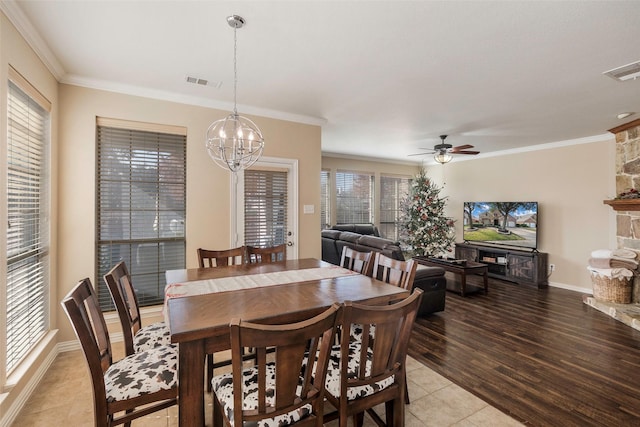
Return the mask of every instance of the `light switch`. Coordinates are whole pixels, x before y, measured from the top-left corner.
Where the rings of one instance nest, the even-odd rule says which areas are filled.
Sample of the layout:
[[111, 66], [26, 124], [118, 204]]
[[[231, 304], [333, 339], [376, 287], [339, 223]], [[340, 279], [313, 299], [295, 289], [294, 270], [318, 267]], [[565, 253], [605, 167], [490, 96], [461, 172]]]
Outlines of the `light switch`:
[[304, 214], [313, 214], [315, 211], [315, 206], [313, 205], [305, 205], [304, 204], [303, 209]]

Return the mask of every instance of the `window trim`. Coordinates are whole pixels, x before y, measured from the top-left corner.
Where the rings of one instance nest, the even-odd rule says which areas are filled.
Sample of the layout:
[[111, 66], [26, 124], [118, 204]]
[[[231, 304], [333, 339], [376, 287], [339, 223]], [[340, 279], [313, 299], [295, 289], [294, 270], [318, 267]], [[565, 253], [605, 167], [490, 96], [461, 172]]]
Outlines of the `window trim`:
[[[100, 264], [100, 246], [105, 243], [100, 237], [100, 228], [99, 224], [100, 216], [100, 187], [101, 183], [100, 178], [100, 150], [99, 146], [100, 142], [98, 131], [99, 128], [108, 128], [130, 132], [142, 132], [183, 137], [184, 141], [183, 153], [184, 157], [184, 201], [185, 223], [186, 219], [187, 202], [186, 197], [187, 175], [186, 171], [187, 153], [187, 128], [180, 126], [176, 126], [141, 122], [101, 117], [96, 117], [96, 175], [95, 179], [96, 191], [96, 221], [95, 225], [96, 229], [95, 246], [95, 264], [96, 288], [103, 292], [108, 292], [101, 277]], [[174, 237], [170, 236], [149, 238], [134, 238], [132, 237], [109, 241], [112, 243], [127, 243], [132, 245], [148, 243], [153, 244], [159, 244], [162, 242], [183, 242], [184, 248], [184, 257], [185, 263], [182, 268], [186, 267], [186, 248], [187, 244], [186, 237], [186, 229], [182, 236]], [[156, 307], [161, 304], [145, 304], [144, 301], [139, 300], [141, 307]], [[127, 260], [127, 265], [131, 274], [135, 275], [132, 263]], [[128, 256], [133, 257], [132, 252]]]
[[[9, 124], [9, 103], [10, 85], [12, 84], [31, 100], [41, 108], [45, 115], [43, 121], [45, 134], [42, 139], [42, 164], [43, 176], [41, 182], [39, 228], [45, 231], [46, 237], [40, 244], [43, 255], [46, 259], [46, 267], [43, 279], [43, 292], [44, 298], [42, 315], [44, 324], [42, 332], [38, 338], [22, 356], [7, 370], [7, 350], [0, 355], [0, 392], [5, 392], [11, 389], [22, 377], [42, 347], [48, 345], [52, 335], [51, 322], [51, 312], [52, 308], [51, 297], [52, 292], [51, 275], [51, 227], [50, 220], [52, 187], [51, 168], [51, 113], [52, 105], [50, 101], [13, 67], [9, 65], [7, 74], [5, 107], [7, 124], [5, 145], [9, 144], [8, 138]], [[2, 305], [3, 318], [0, 322], [3, 326], [0, 332], [0, 343], [7, 349], [8, 332], [7, 309], [7, 288], [6, 284], [0, 291], [0, 301]], [[8, 272], [8, 255], [6, 251], [2, 254], [2, 265], [1, 269], [6, 281]], [[3, 168], [5, 187], [8, 186], [7, 177], [9, 172], [8, 157], [5, 153], [2, 159], [4, 164]], [[2, 217], [8, 222], [8, 192], [4, 192], [5, 206], [2, 212]], [[6, 245], [8, 237], [6, 228], [2, 235]]]

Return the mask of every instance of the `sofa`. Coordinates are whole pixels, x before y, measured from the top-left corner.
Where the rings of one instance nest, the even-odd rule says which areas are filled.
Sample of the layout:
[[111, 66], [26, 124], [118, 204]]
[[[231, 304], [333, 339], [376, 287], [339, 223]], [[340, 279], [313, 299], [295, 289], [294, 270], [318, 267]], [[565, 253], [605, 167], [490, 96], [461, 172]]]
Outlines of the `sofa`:
[[[361, 233], [357, 233], [353, 231], [342, 231], [350, 229], [356, 230], [356, 227], [341, 225], [334, 229], [328, 229], [322, 230], [322, 260], [339, 266], [344, 245], [361, 252], [379, 252], [393, 259], [404, 260], [405, 256], [398, 243], [381, 237], [377, 233], [377, 228], [372, 225], [368, 227], [361, 226], [357, 228]], [[418, 265], [413, 285], [423, 290], [424, 294], [418, 316], [424, 316], [436, 312], [443, 311], [445, 307], [446, 282], [444, 269], [440, 267], [430, 267]]]

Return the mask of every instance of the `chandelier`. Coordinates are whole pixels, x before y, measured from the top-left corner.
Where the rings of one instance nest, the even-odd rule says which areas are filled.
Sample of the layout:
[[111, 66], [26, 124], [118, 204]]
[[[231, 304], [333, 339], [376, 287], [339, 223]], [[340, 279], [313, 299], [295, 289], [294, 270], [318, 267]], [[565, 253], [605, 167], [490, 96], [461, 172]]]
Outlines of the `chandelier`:
[[239, 115], [237, 111], [237, 29], [244, 25], [245, 21], [240, 15], [227, 16], [227, 22], [234, 30], [234, 103], [233, 112], [223, 119], [217, 120], [210, 125], [206, 134], [206, 148], [209, 155], [217, 165], [233, 172], [249, 168], [260, 158], [264, 148], [264, 139], [261, 132], [254, 122], [247, 118]]

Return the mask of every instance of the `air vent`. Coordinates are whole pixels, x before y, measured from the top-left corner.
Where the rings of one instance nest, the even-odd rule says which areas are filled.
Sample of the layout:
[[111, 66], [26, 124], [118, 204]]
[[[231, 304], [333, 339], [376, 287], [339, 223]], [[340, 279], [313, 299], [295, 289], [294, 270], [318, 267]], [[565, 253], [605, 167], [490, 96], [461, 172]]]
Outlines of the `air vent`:
[[204, 86], [209, 86], [217, 88], [221, 87], [222, 82], [211, 82], [205, 79], [200, 78], [191, 76], [186, 76], [185, 79], [188, 83], [196, 84]]
[[603, 73], [603, 74], [615, 79], [619, 81], [625, 81], [633, 79], [640, 77], [640, 61], [638, 61], [633, 63], [610, 70]]

